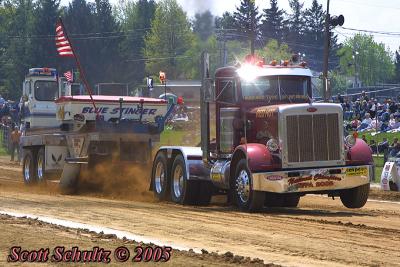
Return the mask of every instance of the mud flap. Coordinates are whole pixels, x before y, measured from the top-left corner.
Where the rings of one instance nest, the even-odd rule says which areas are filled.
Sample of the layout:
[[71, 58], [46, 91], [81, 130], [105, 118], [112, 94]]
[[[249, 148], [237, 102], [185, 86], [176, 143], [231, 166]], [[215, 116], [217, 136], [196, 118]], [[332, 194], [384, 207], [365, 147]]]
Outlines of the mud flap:
[[72, 194], [76, 192], [78, 183], [81, 166], [81, 164], [74, 163], [74, 164], [65, 162], [67, 163], [64, 164], [63, 170], [60, 181], [59, 186], [60, 189], [62, 194]]

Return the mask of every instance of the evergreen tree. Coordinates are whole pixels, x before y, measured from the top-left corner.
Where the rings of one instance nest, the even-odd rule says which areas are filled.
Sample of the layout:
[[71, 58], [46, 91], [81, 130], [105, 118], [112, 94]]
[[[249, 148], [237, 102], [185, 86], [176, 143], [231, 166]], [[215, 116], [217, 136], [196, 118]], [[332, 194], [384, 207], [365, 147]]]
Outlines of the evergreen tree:
[[96, 49], [96, 56], [92, 60], [96, 62], [96, 65], [94, 70], [95, 76], [93, 77], [96, 82], [115, 82], [119, 81], [122, 73], [119, 70], [121, 67], [122, 60], [119, 53], [119, 45], [123, 39], [123, 35], [119, 34], [120, 28], [112, 12], [112, 8], [108, 0], [96, 0], [95, 28], [95, 32], [102, 33], [103, 38], [96, 39], [95, 43], [91, 42], [91, 46]]
[[399, 52], [400, 50], [396, 50], [395, 55], [395, 72], [396, 78], [395, 76], [396, 82], [400, 83], [400, 52]]
[[146, 36], [144, 54], [148, 60], [146, 63], [146, 69], [149, 74], [153, 75], [157, 75], [160, 70], [165, 71], [168, 79], [184, 78], [187, 74], [185, 69], [182, 66], [182, 61], [191, 59], [186, 57], [185, 54], [190, 48], [193, 45], [194, 37], [186, 14], [176, 0], [164, 0], [159, 2], [155, 14], [152, 24], [151, 32]]
[[253, 55], [255, 48], [255, 41], [259, 36], [259, 32], [261, 17], [262, 17], [259, 13], [258, 8], [255, 4], [255, 0], [241, 0], [240, 6], [236, 8], [236, 11], [234, 12], [235, 26], [242, 40], [250, 40], [251, 52]]
[[60, 0], [39, 0], [36, 2], [36, 6], [34, 10], [34, 21], [33, 30], [31, 31], [32, 35], [39, 36], [32, 43], [33, 50], [34, 52], [32, 56], [34, 56], [35, 64], [36, 67], [53, 67], [58, 68], [59, 58], [57, 54], [55, 43], [53, 37], [55, 33], [55, 26], [60, 14], [59, 10], [59, 6]]
[[283, 36], [285, 11], [281, 9], [279, 9], [278, 5], [277, 0], [270, 0], [270, 5], [272, 6], [268, 9], [264, 9], [264, 18], [262, 22], [261, 28], [261, 32], [264, 39], [275, 39], [279, 41], [282, 41]]
[[291, 9], [291, 12], [288, 17], [285, 23], [288, 26], [286, 30], [285, 35], [286, 36], [285, 40], [289, 45], [291, 47], [292, 51], [296, 53], [301, 51], [303, 47], [301, 44], [305, 28], [304, 15], [303, 6], [305, 5], [298, 0], [289, 0], [289, 4]]
[[233, 28], [235, 23], [235, 20], [234, 15], [228, 12], [224, 12], [222, 16], [223, 17], [216, 17], [215, 20], [215, 28], [220, 30], [221, 29], [227, 30]]
[[214, 30], [214, 25], [213, 16], [210, 11], [206, 11], [206, 12], [200, 14], [200, 13], [195, 14], [195, 18], [193, 22], [193, 29], [194, 33], [198, 35], [202, 41], [205, 41], [213, 34]]
[[[323, 56], [324, 38], [324, 30], [325, 16], [326, 14], [323, 9], [322, 5], [318, 4], [318, 0], [313, 0], [311, 7], [307, 9], [304, 13], [305, 25], [304, 36], [304, 40], [307, 45], [302, 48], [302, 53], [306, 54], [310, 67], [316, 70], [322, 70], [323, 66], [323, 62], [322, 60]], [[332, 38], [331, 45], [331, 51], [330, 55], [332, 60], [336, 54], [335, 49], [335, 42], [336, 38]]]
[[[96, 40], [89, 37], [96, 37], [94, 33], [95, 25], [95, 7], [93, 3], [89, 3], [84, 0], [73, 0], [66, 9], [64, 13], [64, 23], [75, 51], [79, 58], [87, 74], [88, 80], [93, 80], [95, 73], [92, 73], [95, 68], [97, 63], [96, 58], [96, 49], [93, 49], [93, 44], [95, 44]], [[63, 59], [62, 62], [63, 69], [59, 71], [64, 71], [68, 69], [76, 68], [75, 61], [71, 59], [72, 60]]]

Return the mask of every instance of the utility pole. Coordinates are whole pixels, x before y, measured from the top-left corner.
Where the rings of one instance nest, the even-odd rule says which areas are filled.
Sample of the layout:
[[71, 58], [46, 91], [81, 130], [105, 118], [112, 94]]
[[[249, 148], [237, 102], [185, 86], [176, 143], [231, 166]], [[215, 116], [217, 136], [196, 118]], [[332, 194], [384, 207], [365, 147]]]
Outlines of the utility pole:
[[331, 38], [330, 28], [332, 27], [333, 28], [337, 26], [342, 26], [344, 23], [344, 19], [343, 15], [335, 16], [330, 17], [329, 10], [330, 0], [327, 0], [327, 9], [325, 23], [325, 30], [324, 49], [323, 80], [323, 96], [325, 101], [329, 100], [331, 97], [331, 92], [330, 87], [328, 81], [328, 70], [329, 54]]
[[329, 10], [330, 0], [327, 0], [327, 8], [325, 22], [325, 29], [324, 50], [324, 55], [323, 62], [324, 60], [323, 69], [323, 97], [326, 102], [330, 97], [330, 91], [328, 88], [328, 69], [329, 53], [330, 33], [329, 27], [330, 23], [330, 17]]

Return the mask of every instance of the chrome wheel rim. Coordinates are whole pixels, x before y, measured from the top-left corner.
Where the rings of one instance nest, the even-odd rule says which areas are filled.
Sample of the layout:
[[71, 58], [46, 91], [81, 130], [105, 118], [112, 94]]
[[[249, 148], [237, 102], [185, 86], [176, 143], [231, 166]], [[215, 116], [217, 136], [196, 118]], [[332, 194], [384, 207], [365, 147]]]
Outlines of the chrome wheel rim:
[[164, 165], [162, 162], [158, 162], [156, 166], [155, 177], [154, 176], [155, 182], [155, 188], [157, 193], [160, 194], [163, 190], [164, 185], [165, 181], [165, 172]]
[[237, 193], [241, 201], [244, 203], [248, 202], [250, 193], [250, 178], [246, 170], [241, 170], [236, 180]]
[[29, 182], [30, 180], [30, 171], [31, 159], [30, 157], [26, 157], [25, 159], [24, 166], [24, 177], [25, 181]]
[[43, 158], [40, 154], [37, 161], [37, 177], [39, 181], [42, 181], [43, 179], [43, 173], [44, 173], [43, 169], [44, 165], [43, 167], [44, 161], [43, 163]]
[[176, 198], [180, 198], [181, 195], [183, 191], [184, 178], [183, 174], [183, 170], [181, 166], [179, 165], [178, 164], [174, 170], [173, 178], [173, 182], [174, 194]]

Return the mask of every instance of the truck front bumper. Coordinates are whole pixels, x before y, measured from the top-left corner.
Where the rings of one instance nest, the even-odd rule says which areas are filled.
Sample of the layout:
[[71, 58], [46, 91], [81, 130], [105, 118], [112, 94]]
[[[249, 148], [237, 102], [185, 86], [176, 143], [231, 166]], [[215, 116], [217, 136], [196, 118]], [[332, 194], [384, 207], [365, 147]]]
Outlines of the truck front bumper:
[[369, 183], [373, 174], [372, 165], [363, 165], [361, 166], [355, 166], [335, 167], [318, 169], [290, 170], [275, 172], [253, 173], [253, 190], [260, 191], [280, 193], [298, 193], [307, 192], [330, 191], [353, 188]]

